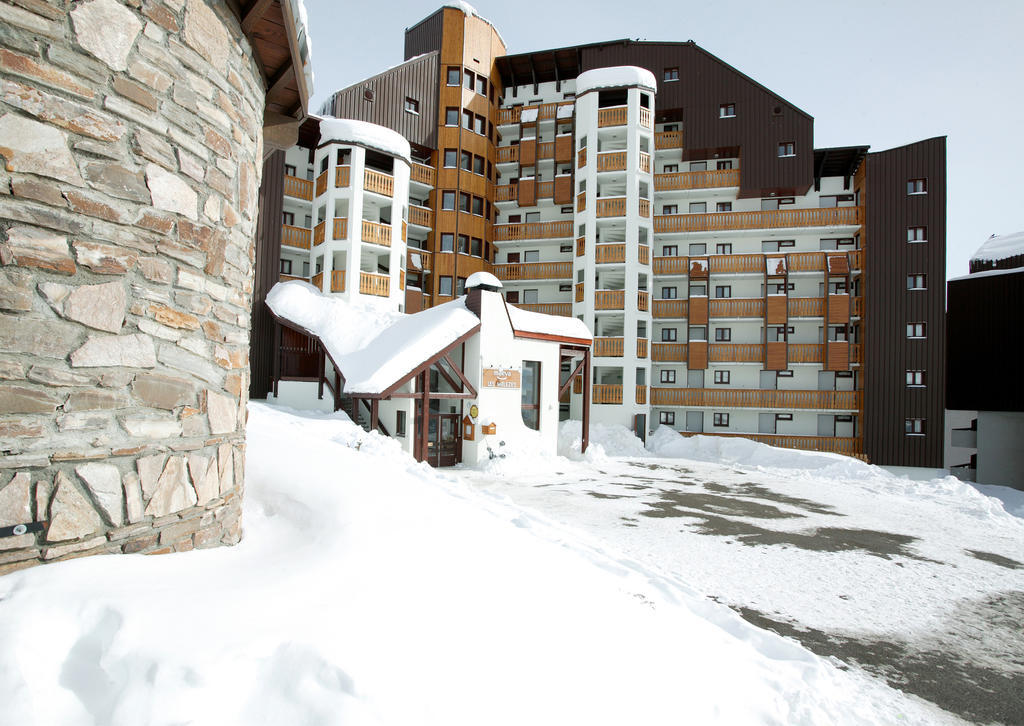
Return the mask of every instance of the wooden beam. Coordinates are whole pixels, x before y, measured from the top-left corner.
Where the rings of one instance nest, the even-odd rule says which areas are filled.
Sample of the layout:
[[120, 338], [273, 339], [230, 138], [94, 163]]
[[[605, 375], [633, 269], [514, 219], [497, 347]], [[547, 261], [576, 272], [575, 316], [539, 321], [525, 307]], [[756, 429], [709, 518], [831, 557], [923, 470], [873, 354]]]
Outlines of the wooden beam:
[[448, 352], [446, 352], [443, 357], [443, 358], [449, 365], [459, 378], [463, 385], [465, 391], [471, 394], [475, 397], [477, 395], [477, 391], [465, 375], [463, 371], [458, 367], [452, 361]]
[[274, 0], [254, 0], [242, 18], [241, 25], [243, 32], [250, 33], [255, 25], [263, 18], [269, 8], [273, 4]]
[[429, 370], [425, 369], [421, 372], [421, 408], [420, 427], [421, 433], [420, 442], [420, 455], [416, 458], [420, 461], [426, 461], [428, 456], [429, 414], [429, 399], [430, 391]]
[[272, 78], [268, 80], [266, 95], [268, 99], [284, 88], [288, 81], [294, 80], [294, 65], [289, 58], [285, 63]]
[[584, 358], [573, 371], [566, 381], [560, 388], [558, 394], [558, 398], [561, 398], [569, 388], [571, 386], [572, 382], [585, 366], [586, 361]]
[[582, 435], [581, 454], [586, 452], [589, 442], [590, 409], [591, 401], [591, 354], [589, 348], [584, 354], [584, 362], [583, 401]]
[[442, 350], [416, 367], [382, 392], [376, 397], [387, 398], [399, 388], [424, 370], [426, 370], [440, 359], [451, 350], [457, 346], [467, 341], [480, 330], [480, 325], [478, 324], [447, 346]]

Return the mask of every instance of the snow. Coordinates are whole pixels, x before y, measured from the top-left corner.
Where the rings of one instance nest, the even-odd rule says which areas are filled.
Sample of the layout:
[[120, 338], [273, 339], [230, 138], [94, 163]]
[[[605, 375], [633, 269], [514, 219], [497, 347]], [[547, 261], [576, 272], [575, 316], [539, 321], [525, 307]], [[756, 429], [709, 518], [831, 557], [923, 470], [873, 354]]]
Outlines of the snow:
[[606, 88], [633, 87], [638, 86], [656, 92], [657, 84], [653, 73], [645, 69], [633, 66], [617, 66], [589, 70], [579, 75], [576, 80], [576, 93], [578, 97], [591, 90]]
[[971, 258], [971, 261], [994, 262], [1020, 255], [1024, 255], [1024, 230], [1016, 233], [1001, 235], [993, 235], [981, 245]]
[[537, 121], [539, 109], [536, 106], [531, 108], [525, 108], [522, 110], [520, 118], [522, 123], [528, 123]]
[[[301, 414], [250, 402], [243, 542], [234, 547], [152, 557], [137, 555], [82, 558], [0, 577], [0, 698], [6, 723], [112, 724], [409, 724], [445, 726], [523, 724], [916, 724], [951, 723], [945, 713], [854, 671], [845, 671], [788, 640], [748, 624], [726, 607], [701, 596], [681, 578], [492, 491], [467, 486], [451, 475], [415, 463], [396, 442], [355, 427], [344, 415]], [[558, 472], [584, 466], [563, 459]]]
[[502, 284], [498, 278], [492, 274], [484, 271], [479, 271], [470, 275], [465, 284], [465, 288], [468, 289], [482, 285], [498, 289], [502, 289]]
[[560, 105], [556, 107], [556, 119], [561, 119], [572, 118], [575, 108], [574, 104], [566, 104], [564, 105]]
[[1024, 272], [1024, 266], [1015, 268], [1003, 269], [985, 270], [954, 278], [950, 278], [949, 282], [956, 281], [968, 280], [986, 277], [992, 277], [1015, 274], [1019, 274]]
[[411, 151], [409, 142], [400, 134], [386, 127], [359, 120], [325, 117], [320, 121], [321, 143], [328, 143], [332, 141], [366, 146], [402, 159], [411, 165]]
[[440, 7], [449, 7], [458, 9], [468, 16], [473, 16], [486, 23], [494, 30], [503, 46], [507, 46], [503, 38], [495, 25], [485, 18], [483, 18], [473, 6], [463, 0], [452, 0], [445, 3]]
[[592, 341], [593, 337], [586, 324], [576, 318], [561, 316], [551, 315], [524, 310], [513, 305], [506, 305], [512, 326], [516, 333], [523, 332], [545, 334], [588, 341]]

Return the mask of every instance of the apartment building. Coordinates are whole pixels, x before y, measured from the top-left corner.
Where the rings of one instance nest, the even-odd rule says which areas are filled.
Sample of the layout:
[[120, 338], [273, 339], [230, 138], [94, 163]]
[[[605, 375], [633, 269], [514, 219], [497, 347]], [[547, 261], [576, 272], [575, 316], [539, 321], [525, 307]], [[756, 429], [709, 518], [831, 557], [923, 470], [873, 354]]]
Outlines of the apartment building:
[[[403, 308], [410, 313], [454, 298], [474, 271], [492, 271], [503, 283], [506, 300], [525, 309], [580, 318], [595, 335], [592, 376], [575, 382], [561, 415], [578, 417], [585, 385], [591, 389], [593, 421], [629, 425], [642, 437], [662, 423], [683, 431], [754, 438], [774, 445], [851, 454], [889, 465], [941, 466], [943, 450], [945, 197], [945, 139], [935, 138], [877, 153], [862, 145], [816, 150], [811, 116], [692, 42], [654, 43], [621, 40], [509, 55], [498, 31], [463, 3], [441, 8], [405, 32], [405, 62], [334, 94], [320, 111], [323, 116], [359, 119], [392, 129], [410, 143], [408, 198], [396, 193], [388, 218], [396, 235], [399, 213], [407, 247], [404, 259], [372, 271], [361, 257], [359, 274], [383, 274], [405, 286]], [[321, 170], [323, 141], [316, 137], [290, 155], [311, 159], [312, 214], [284, 218], [319, 238], [321, 182], [329, 186], [344, 165], [338, 156]], [[320, 273], [315, 264], [286, 273], [311, 278]], [[350, 180], [366, 189], [366, 174], [350, 166]], [[361, 213], [358, 224], [382, 223]], [[284, 175], [285, 197], [294, 176]]]

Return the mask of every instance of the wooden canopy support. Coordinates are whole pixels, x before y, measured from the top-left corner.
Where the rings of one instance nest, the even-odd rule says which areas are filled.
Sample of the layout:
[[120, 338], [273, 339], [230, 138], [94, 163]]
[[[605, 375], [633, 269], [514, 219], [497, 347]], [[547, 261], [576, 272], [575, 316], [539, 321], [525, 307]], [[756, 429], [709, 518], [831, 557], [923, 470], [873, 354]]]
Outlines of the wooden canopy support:
[[583, 402], [582, 407], [582, 430], [581, 453], [585, 452], [589, 445], [589, 434], [591, 399], [591, 348], [589, 342], [582, 344], [564, 344], [560, 346], [560, 358], [574, 358], [582, 353], [582, 359], [559, 390], [559, 399], [568, 390], [573, 380], [578, 376], [582, 376], [583, 383], [582, 388]]

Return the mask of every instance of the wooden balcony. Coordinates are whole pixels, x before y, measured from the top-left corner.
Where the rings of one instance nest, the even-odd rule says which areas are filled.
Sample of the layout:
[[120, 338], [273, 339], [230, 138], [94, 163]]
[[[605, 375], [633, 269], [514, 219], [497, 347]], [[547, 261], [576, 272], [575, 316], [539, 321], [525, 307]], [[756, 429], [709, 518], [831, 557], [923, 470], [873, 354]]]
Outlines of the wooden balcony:
[[648, 355], [648, 339], [644, 338], [637, 338], [637, 350], [636, 354], [637, 358], [642, 359], [646, 359]]
[[576, 257], [583, 256], [585, 252], [585, 237], [578, 237], [576, 241]]
[[656, 191], [703, 189], [740, 186], [740, 177], [738, 168], [730, 170], [714, 170], [659, 174], [654, 175], [654, 185]]
[[595, 337], [593, 350], [596, 357], [622, 357], [624, 349], [624, 339], [620, 337]]
[[622, 404], [622, 392], [623, 386], [620, 384], [593, 384], [591, 392], [591, 399], [593, 404]]
[[501, 202], [504, 201], [517, 201], [517, 185], [501, 185], [496, 187], [495, 188], [495, 201]]
[[650, 247], [646, 245], [638, 245], [638, 260], [639, 264], [644, 265], [648, 265], [650, 262]]
[[583, 302], [584, 298], [584, 283], [576, 283], [575, 288], [575, 302], [579, 303]]
[[284, 178], [284, 195], [310, 201], [313, 199], [314, 182], [296, 177], [286, 175]]
[[622, 126], [627, 124], [627, 106], [614, 107], [599, 109], [598, 114], [598, 124], [599, 128], [607, 127]]
[[679, 149], [683, 148], [683, 131], [663, 131], [655, 133], [655, 150]]
[[572, 262], [539, 262], [537, 263], [523, 263], [501, 264], [494, 266], [495, 275], [501, 280], [505, 281], [526, 280], [566, 280], [572, 278]]
[[393, 197], [394, 187], [394, 180], [391, 175], [368, 169], [364, 170], [364, 191], [368, 191], [389, 197]]
[[595, 293], [595, 310], [624, 310], [624, 290], [597, 290]]
[[344, 292], [345, 288], [345, 270], [333, 270], [331, 273], [331, 292]]
[[350, 167], [346, 165], [347, 166], [340, 166], [336, 167], [335, 180], [335, 188], [347, 188], [350, 184]]
[[764, 300], [759, 298], [730, 298], [728, 299], [713, 299], [709, 301], [709, 316], [713, 318], [717, 317], [724, 318], [763, 317], [764, 311]]
[[688, 353], [686, 343], [652, 343], [652, 360], [656, 362], [686, 362]]
[[798, 409], [855, 411], [862, 409], [862, 395], [860, 391], [800, 391], [745, 389], [652, 388], [652, 405], [721, 408]]
[[325, 240], [326, 228], [326, 221], [325, 221], [315, 225], [313, 232], [313, 244], [316, 245], [322, 244]]
[[362, 220], [361, 234], [361, 238], [363, 242], [381, 245], [390, 247], [392, 240], [392, 230], [390, 225], [381, 224], [367, 220]]
[[308, 281], [308, 278], [300, 276], [291, 275], [285, 274], [279, 274], [279, 282], [296, 281]]
[[412, 163], [410, 173], [410, 181], [420, 183], [432, 187], [436, 186], [436, 170], [432, 167], [417, 163]]
[[756, 273], [763, 274], [765, 270], [765, 256], [761, 254], [741, 254], [736, 255], [716, 255], [708, 257], [709, 265], [710, 274], [735, 273]]
[[587, 157], [586, 148], [583, 148], [578, 151], [577, 158], [577, 168], [582, 168], [586, 166], [587, 161]]
[[429, 228], [433, 228], [433, 213], [431, 209], [425, 207], [415, 206], [410, 206], [409, 211], [409, 223], [417, 226]]
[[387, 297], [390, 295], [390, 279], [388, 275], [384, 275], [364, 272], [360, 271], [360, 294]]
[[606, 263], [625, 263], [625, 244], [599, 244], [595, 246], [596, 253], [595, 256], [595, 262], [599, 264]]
[[332, 239], [337, 240], [342, 240], [347, 239], [347, 218], [335, 218], [333, 225], [333, 234]]
[[627, 165], [627, 151], [617, 151], [601, 153], [597, 154], [597, 172], [624, 171]]
[[550, 181], [540, 182], [537, 185], [537, 199], [546, 198], [553, 198], [554, 188], [554, 182]]
[[640, 311], [648, 311], [650, 307], [650, 296], [649, 292], [641, 290], [642, 291], [638, 291], [637, 302], [637, 309]]
[[654, 217], [654, 230], [656, 234], [716, 231], [843, 226], [859, 226], [862, 222], [862, 207], [842, 207], [741, 212], [725, 212], [675, 215], [659, 215]]
[[428, 271], [433, 269], [432, 261], [433, 255], [430, 251], [409, 248], [407, 251], [407, 267], [413, 271]]
[[653, 317], [656, 319], [677, 319], [686, 318], [688, 314], [688, 300], [681, 300], [677, 299], [663, 300], [657, 299], [653, 301]]
[[583, 212], [586, 208], [586, 192], [580, 192], [576, 198], [576, 212]]
[[[825, 347], [822, 343], [798, 344], [791, 343], [788, 347], [789, 363], [807, 363], [820, 364], [825, 362]], [[850, 364], [861, 364], [862, 344], [849, 344], [848, 359]]]
[[311, 284], [319, 290], [323, 290], [322, 286], [323, 280], [323, 273], [321, 272], [312, 276], [310, 280]]
[[644, 173], [650, 173], [651, 167], [651, 158], [649, 153], [640, 151], [639, 154], [639, 170]]
[[507, 146], [497, 148], [497, 163], [513, 163], [519, 161], [519, 144]]
[[537, 121], [556, 119], [559, 107], [570, 106], [574, 105], [574, 101], [566, 101], [564, 102], [555, 102], [537, 105], [525, 106], [516, 106], [509, 108], [502, 108], [498, 110], [498, 121], [499, 125], [504, 125], [520, 123], [523, 110], [531, 109], [537, 109]]
[[555, 141], [550, 141], [548, 142], [539, 142], [537, 148], [537, 159], [553, 159], [555, 155]]
[[650, 109], [641, 107], [639, 110], [639, 125], [646, 128], [652, 128], [652, 117]]
[[318, 176], [316, 180], [316, 187], [315, 192], [316, 196], [320, 196], [328, 191], [327, 190], [328, 172], [325, 171]]
[[635, 390], [635, 400], [636, 404], [641, 405], [645, 405], [647, 401], [647, 386], [643, 385], [636, 385]]
[[568, 238], [573, 236], [573, 220], [564, 220], [555, 222], [494, 225], [494, 240], [499, 241], [508, 241], [540, 239]]
[[[706, 435], [737, 438], [744, 438], [776, 447], [841, 454], [857, 458], [864, 459], [862, 438], [804, 436], [769, 434], [704, 432], [699, 435]], [[691, 436], [695, 434], [684, 432], [678, 432], [684, 436]]]
[[572, 317], [572, 303], [520, 303], [515, 306], [528, 311], [567, 317]]
[[650, 218], [650, 200], [642, 198], [638, 200], [638, 211], [640, 216], [646, 218]]
[[688, 272], [688, 257], [655, 257], [653, 261], [653, 271], [655, 275], [686, 275]]
[[597, 218], [612, 217], [626, 216], [626, 197], [614, 197], [612, 198], [598, 198], [596, 201], [596, 214]]
[[311, 247], [311, 230], [290, 225], [282, 225], [282, 245], [309, 250]]
[[713, 362], [732, 362], [755, 363], [764, 361], [764, 346], [760, 344], [742, 343], [714, 343], [709, 346], [709, 360]]

